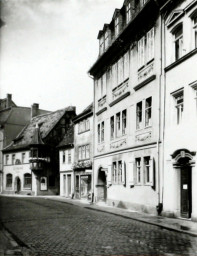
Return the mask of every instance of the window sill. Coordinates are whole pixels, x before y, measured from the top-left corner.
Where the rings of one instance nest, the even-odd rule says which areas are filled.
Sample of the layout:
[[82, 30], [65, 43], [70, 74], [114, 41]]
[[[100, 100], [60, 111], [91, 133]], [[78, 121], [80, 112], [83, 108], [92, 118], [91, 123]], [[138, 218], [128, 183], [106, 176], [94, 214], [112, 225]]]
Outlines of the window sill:
[[152, 125], [148, 126], [142, 128], [136, 129], [136, 132], [144, 131], [144, 130], [152, 128]]
[[110, 103], [109, 106], [112, 107], [113, 106], [122, 100], [130, 95], [130, 92], [127, 92], [121, 96]]
[[152, 76], [148, 78], [134, 87], [133, 89], [136, 91], [143, 87], [152, 81], [156, 79], [156, 75], [152, 75]]
[[107, 107], [105, 107], [103, 108], [96, 113], [97, 116], [106, 111], [107, 109]]
[[179, 59], [168, 66], [164, 69], [166, 73], [167, 72], [170, 70], [183, 62], [197, 53], [197, 48], [193, 50], [188, 53], [187, 54], [183, 56]]
[[82, 132], [78, 132], [79, 135], [89, 131], [91, 130], [89, 129], [87, 130], [86, 130]]

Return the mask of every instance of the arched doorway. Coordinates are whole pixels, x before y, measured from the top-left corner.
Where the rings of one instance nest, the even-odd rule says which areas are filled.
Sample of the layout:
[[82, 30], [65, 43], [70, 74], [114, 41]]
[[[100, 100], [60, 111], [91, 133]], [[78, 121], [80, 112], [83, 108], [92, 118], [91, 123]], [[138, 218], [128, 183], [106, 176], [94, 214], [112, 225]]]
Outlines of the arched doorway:
[[21, 181], [19, 177], [17, 176], [15, 179], [15, 192], [18, 193], [21, 191]]
[[189, 150], [185, 149], [182, 149], [175, 151], [172, 156], [173, 159], [174, 157], [173, 167], [180, 170], [180, 213], [181, 217], [186, 218], [191, 218], [192, 210], [192, 166], [194, 166], [195, 162], [193, 161], [193, 157], [195, 154], [195, 152], [190, 152]]
[[106, 202], [107, 198], [107, 186], [106, 173], [104, 168], [99, 168], [98, 173], [98, 178], [96, 188], [97, 186], [97, 199], [98, 201], [102, 201]]

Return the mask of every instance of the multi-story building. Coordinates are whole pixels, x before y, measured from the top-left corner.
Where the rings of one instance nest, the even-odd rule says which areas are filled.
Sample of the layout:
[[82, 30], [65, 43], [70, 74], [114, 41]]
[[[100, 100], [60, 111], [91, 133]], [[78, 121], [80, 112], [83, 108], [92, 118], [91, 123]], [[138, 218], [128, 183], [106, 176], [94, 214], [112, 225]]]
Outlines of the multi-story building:
[[162, 95], [161, 82], [161, 58], [162, 50], [160, 42], [161, 32], [160, 5], [161, 1], [126, 0], [121, 9], [116, 9], [110, 23], [105, 25], [98, 35], [99, 43], [99, 57], [90, 69], [89, 74], [94, 77], [94, 118], [95, 122], [94, 133], [94, 187], [95, 201], [106, 201], [111, 205], [125, 207], [147, 212], [156, 213], [156, 209], [160, 212], [162, 204], [162, 177], [160, 168], [162, 161], [161, 147], [162, 125], [161, 112], [162, 108], [161, 99]]
[[2, 192], [2, 188], [3, 184], [2, 185], [3, 178], [2, 180], [3, 170], [3, 158], [2, 149], [9, 145], [13, 139], [17, 136], [22, 129], [28, 124], [32, 117], [33, 117], [40, 114], [48, 113], [49, 111], [39, 109], [39, 105], [35, 103], [33, 104], [31, 108], [25, 107], [16, 106], [16, 105], [12, 100], [12, 95], [7, 93], [7, 97], [4, 99], [0, 99], [0, 192]]
[[197, 219], [197, 201], [195, 196], [197, 192], [197, 158], [196, 154], [197, 150], [197, 76], [196, 68], [197, 58], [197, 1], [189, 0], [168, 1], [161, 10], [163, 24], [162, 29], [163, 47], [164, 45], [163, 53], [165, 104], [164, 156], [164, 210], [163, 214], [170, 216]]
[[74, 194], [74, 178], [73, 174], [74, 154], [74, 126], [72, 126], [68, 131], [67, 133], [63, 139], [58, 146], [59, 150], [60, 178], [60, 195], [63, 196], [72, 198]]
[[73, 119], [74, 127], [74, 148], [75, 146], [74, 157], [73, 172], [74, 176], [74, 197], [78, 199], [91, 199], [92, 191], [92, 168], [93, 146], [93, 104], [90, 104], [84, 111], [78, 115]]
[[63, 109], [53, 112], [33, 117], [30, 122], [14, 140], [12, 143], [3, 150], [4, 157], [3, 176], [4, 181], [3, 184], [3, 193], [18, 193], [38, 195], [53, 194], [59, 194], [59, 150], [56, 148], [65, 135], [70, 127], [72, 122], [71, 120], [75, 117], [75, 107], [68, 107]]

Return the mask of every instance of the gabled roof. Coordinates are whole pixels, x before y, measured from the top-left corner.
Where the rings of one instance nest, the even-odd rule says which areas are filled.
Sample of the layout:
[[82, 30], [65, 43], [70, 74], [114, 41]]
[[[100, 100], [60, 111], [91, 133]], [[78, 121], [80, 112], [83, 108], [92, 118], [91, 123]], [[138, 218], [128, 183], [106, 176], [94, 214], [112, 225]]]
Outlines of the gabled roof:
[[67, 133], [64, 137], [63, 139], [58, 146], [58, 148], [64, 148], [73, 146], [74, 142], [74, 125], [72, 125], [69, 129]]
[[6, 151], [21, 148], [26, 147], [31, 144], [32, 144], [32, 141], [34, 134], [35, 129], [37, 124], [39, 125], [41, 138], [42, 140], [47, 137], [47, 136], [59, 121], [64, 115], [67, 112], [76, 110], [75, 109], [75, 107], [68, 107], [57, 111], [41, 115], [34, 117], [30, 122], [21, 132], [11, 144], [3, 150]]
[[89, 104], [91, 105], [87, 105], [89, 106], [87, 107], [79, 114], [74, 118], [73, 117], [73, 122], [76, 123], [80, 121], [84, 118], [88, 118], [86, 117], [93, 115], [93, 103]]

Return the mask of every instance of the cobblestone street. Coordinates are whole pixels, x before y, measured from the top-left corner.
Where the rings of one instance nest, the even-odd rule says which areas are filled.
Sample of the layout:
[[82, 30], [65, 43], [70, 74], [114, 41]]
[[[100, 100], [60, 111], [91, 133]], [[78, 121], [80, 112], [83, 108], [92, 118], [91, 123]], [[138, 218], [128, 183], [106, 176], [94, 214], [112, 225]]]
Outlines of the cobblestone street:
[[57, 255], [143, 255], [197, 255], [197, 238], [188, 235], [166, 230], [155, 226], [102, 212], [92, 211], [85, 207], [81, 207], [61, 202], [48, 200], [43, 198], [24, 198], [0, 197], [0, 218], [3, 225], [14, 237], [17, 237], [20, 243], [30, 249], [32, 255], [52, 256]]

